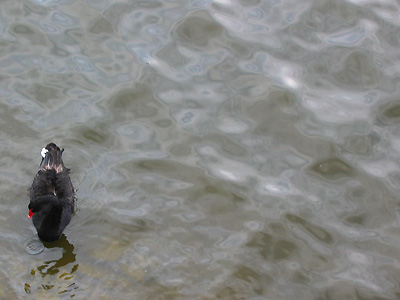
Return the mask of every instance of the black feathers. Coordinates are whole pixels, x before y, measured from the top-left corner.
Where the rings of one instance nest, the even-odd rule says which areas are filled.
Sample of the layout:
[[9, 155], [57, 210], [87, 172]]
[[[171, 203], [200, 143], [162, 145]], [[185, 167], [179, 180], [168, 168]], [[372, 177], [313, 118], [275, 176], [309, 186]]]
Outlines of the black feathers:
[[40, 168], [33, 181], [30, 191], [30, 202], [29, 207], [32, 217], [33, 223], [37, 230], [39, 238], [46, 242], [52, 242], [58, 239], [69, 222], [74, 211], [74, 190], [69, 175], [69, 169], [64, 166], [62, 159], [62, 151], [53, 143], [49, 143], [41, 152], [43, 157]]

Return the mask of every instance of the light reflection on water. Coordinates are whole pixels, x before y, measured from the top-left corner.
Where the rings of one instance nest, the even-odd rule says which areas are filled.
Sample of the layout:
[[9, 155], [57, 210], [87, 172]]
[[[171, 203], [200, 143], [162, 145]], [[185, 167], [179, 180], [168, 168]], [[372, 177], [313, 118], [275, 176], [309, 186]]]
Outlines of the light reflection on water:
[[[1, 274], [0, 299], [39, 298], [120, 299], [291, 299], [398, 298], [399, 258], [398, 170], [400, 105], [397, 80], [398, 24], [395, 15], [400, 5], [387, 2], [373, 6], [364, 1], [142, 1], [130, 2], [96, 1], [4, 1], [0, 18], [0, 92], [1, 156], [0, 185], [4, 195], [0, 205]], [[36, 236], [33, 226], [26, 218], [28, 197], [26, 192], [38, 167], [40, 150], [50, 140], [65, 148], [64, 159], [78, 192], [77, 212], [60, 240], [37, 255], [29, 255], [23, 247]]]

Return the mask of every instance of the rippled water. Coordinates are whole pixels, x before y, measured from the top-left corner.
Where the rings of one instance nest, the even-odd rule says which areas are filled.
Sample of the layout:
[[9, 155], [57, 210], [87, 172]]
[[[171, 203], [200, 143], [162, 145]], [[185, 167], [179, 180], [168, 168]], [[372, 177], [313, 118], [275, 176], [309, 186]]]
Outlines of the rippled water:
[[[400, 5], [398, 1], [339, 0], [305, 1], [256, 0], [236, 1], [144, 1], [2, 0], [0, 10], [1, 213], [0, 218], [0, 299], [250, 299], [398, 299], [400, 295], [400, 226], [399, 203], [400, 181], [400, 108], [399, 85]], [[77, 212], [59, 242], [48, 244], [41, 253], [29, 254], [25, 246], [38, 237], [31, 221], [27, 219], [28, 190], [40, 162], [40, 151], [49, 141], [65, 148], [64, 162], [72, 171], [71, 178], [78, 191]]]

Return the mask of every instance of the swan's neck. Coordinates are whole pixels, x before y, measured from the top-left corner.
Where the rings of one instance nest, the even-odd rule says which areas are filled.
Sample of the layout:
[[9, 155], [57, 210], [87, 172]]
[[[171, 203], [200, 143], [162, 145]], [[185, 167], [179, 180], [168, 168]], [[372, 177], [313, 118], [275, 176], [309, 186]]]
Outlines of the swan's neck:
[[35, 199], [34, 204], [40, 207], [40, 212], [43, 216], [38, 232], [39, 237], [43, 240], [49, 240], [59, 236], [59, 230], [61, 220], [62, 210], [62, 206], [60, 200], [56, 196], [50, 195], [52, 196], [46, 196]]
[[48, 227], [46, 228], [50, 229], [58, 227], [59, 224], [61, 220], [62, 207], [60, 202], [56, 204], [50, 204], [46, 207], [43, 208], [43, 212], [44, 216], [41, 224], [41, 228], [44, 227]]
[[38, 233], [39, 238], [40, 238], [45, 241], [53, 241], [57, 239], [60, 235], [60, 228], [62, 209], [61, 205], [51, 205], [47, 211], [46, 211], [42, 221], [39, 228]]

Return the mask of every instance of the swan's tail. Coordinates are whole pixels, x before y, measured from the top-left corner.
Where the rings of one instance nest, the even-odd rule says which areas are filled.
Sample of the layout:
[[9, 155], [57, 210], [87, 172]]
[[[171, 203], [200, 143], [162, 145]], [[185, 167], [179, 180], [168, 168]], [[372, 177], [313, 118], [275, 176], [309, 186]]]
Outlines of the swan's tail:
[[56, 145], [53, 143], [51, 143], [41, 150], [42, 161], [40, 165], [40, 169], [43, 170], [49, 170], [54, 169], [58, 173], [64, 171], [65, 168], [62, 159], [62, 154], [64, 150], [64, 149], [60, 150], [60, 148]]

